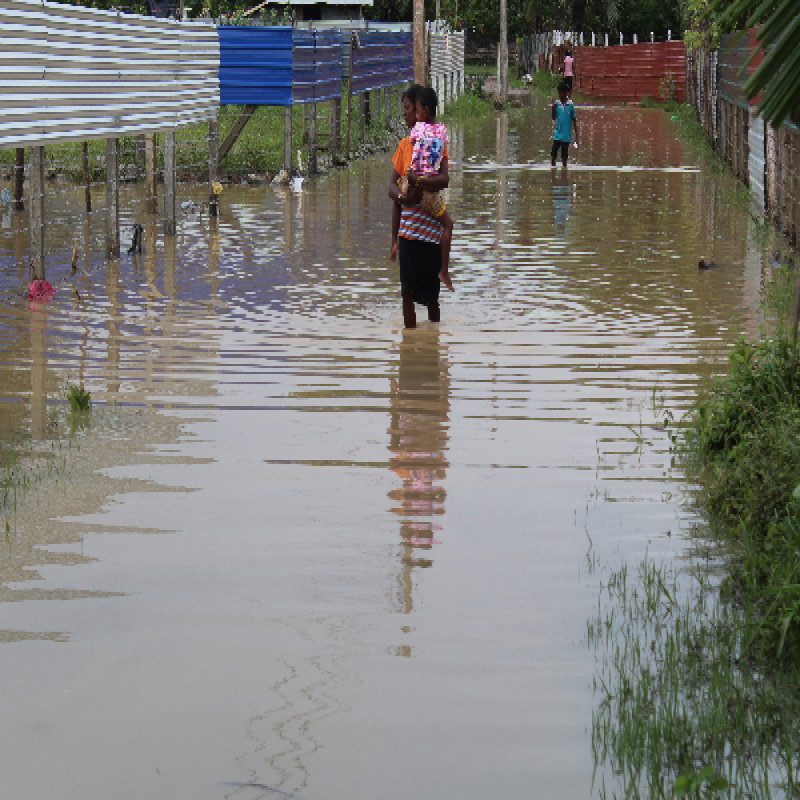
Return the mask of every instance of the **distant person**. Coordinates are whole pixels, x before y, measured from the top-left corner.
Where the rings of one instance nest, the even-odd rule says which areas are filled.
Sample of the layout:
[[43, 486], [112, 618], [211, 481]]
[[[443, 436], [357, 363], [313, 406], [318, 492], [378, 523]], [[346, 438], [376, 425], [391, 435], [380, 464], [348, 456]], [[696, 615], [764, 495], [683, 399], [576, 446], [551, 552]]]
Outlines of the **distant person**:
[[578, 147], [578, 123], [574, 105], [568, 94], [568, 86], [564, 80], [558, 85], [559, 100], [552, 105], [552, 119], [556, 123], [551, 151], [551, 165], [555, 167], [557, 155], [560, 149], [562, 164], [566, 168], [569, 152], [569, 146], [572, 139], [572, 131], [574, 126], [575, 138], [575, 146]]
[[[405, 137], [398, 146], [392, 160], [393, 167], [388, 193], [393, 202], [392, 237], [391, 259], [399, 256], [403, 318], [405, 327], [416, 328], [415, 302], [427, 306], [429, 321], [440, 321], [439, 291], [442, 260], [441, 247], [443, 228], [440, 221], [420, 206], [422, 191], [439, 191], [447, 187], [449, 181], [448, 158], [446, 144], [438, 175], [416, 177], [414, 186], [402, 194], [399, 184], [401, 178], [407, 178], [411, 165], [413, 145], [409, 137]], [[404, 120], [410, 129], [417, 121], [416, 99], [423, 87], [411, 85], [402, 96]]]
[[570, 50], [566, 50], [563, 67], [563, 82], [567, 84], [568, 88], [568, 94], [571, 95], [573, 88], [574, 60]]

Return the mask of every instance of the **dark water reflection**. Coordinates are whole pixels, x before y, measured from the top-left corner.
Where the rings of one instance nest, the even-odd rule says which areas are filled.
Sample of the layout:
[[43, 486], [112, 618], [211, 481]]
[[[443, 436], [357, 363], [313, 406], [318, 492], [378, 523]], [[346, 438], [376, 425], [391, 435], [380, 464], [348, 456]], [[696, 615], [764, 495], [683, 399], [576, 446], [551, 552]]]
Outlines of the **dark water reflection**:
[[[32, 307], [23, 297], [28, 234], [15, 216], [0, 231], [0, 443], [30, 437], [37, 457], [32, 489], [6, 516], [8, 537], [0, 555], [0, 681], [14, 688], [4, 708], [0, 765], [9, 797], [114, 798], [278, 797], [274, 789], [304, 798], [591, 796], [591, 661], [583, 639], [598, 587], [585, 569], [586, 557], [684, 556], [693, 521], [662, 423], [666, 407], [679, 415], [722, 362], [737, 332], [757, 330], [763, 262], [733, 187], [704, 170], [674, 136], [669, 117], [655, 110], [580, 108], [582, 142], [567, 171], [550, 169], [548, 109], [541, 107], [453, 128], [450, 204], [457, 226], [453, 257], [455, 293], [443, 298], [443, 323], [402, 331], [396, 266], [389, 261], [388, 156], [311, 182], [302, 193], [268, 187], [226, 187], [219, 220], [185, 213], [176, 238], [165, 240], [134, 186], [124, 189], [123, 228], [145, 224], [144, 253], [104, 263], [101, 217], [81, 218], [78, 192], [54, 186], [47, 269], [58, 292], [49, 304]], [[85, 384], [95, 402], [90, 418], [71, 435], [60, 392], [66, 383]], [[82, 256], [75, 277], [69, 267], [74, 245]], [[714, 258], [716, 269], [698, 271], [699, 257]]]

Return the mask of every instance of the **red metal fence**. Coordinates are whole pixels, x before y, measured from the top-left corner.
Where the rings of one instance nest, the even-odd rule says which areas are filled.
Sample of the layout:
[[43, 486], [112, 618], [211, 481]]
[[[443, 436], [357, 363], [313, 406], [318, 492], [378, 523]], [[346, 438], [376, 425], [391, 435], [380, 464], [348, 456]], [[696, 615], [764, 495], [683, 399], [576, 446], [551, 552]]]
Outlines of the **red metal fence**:
[[686, 49], [682, 40], [603, 47], [578, 47], [574, 49], [576, 75], [574, 89], [582, 94], [614, 102], [640, 102], [645, 96], [657, 101], [673, 99], [683, 103], [686, 98]]

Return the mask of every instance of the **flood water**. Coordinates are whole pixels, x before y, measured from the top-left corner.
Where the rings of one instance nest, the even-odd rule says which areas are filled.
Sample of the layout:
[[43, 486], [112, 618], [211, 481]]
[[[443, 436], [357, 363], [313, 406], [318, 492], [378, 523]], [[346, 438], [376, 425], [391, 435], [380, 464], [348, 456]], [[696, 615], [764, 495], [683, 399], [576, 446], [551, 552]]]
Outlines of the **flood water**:
[[[582, 141], [566, 171], [549, 167], [550, 121], [542, 105], [452, 127], [450, 208], [456, 221], [452, 271], [456, 291], [442, 298], [442, 322], [403, 331], [396, 264], [390, 263], [389, 155], [307, 182], [302, 193], [268, 187], [225, 187], [218, 222], [190, 211], [181, 216], [178, 237], [165, 241], [133, 185], [123, 191], [123, 232], [138, 220], [146, 225], [144, 253], [104, 263], [101, 216], [82, 222], [79, 190], [54, 189], [47, 270], [58, 291], [50, 304], [32, 306], [22, 295], [26, 234], [10, 235], [22, 215], [3, 218], [0, 344], [0, 441], [30, 433], [42, 462], [28, 492], [19, 496], [0, 550], [0, 683], [3, 687], [0, 755], [3, 795], [18, 800], [297, 798], [312, 800], [577, 798], [598, 796], [590, 743], [594, 654], [586, 645], [586, 621], [596, 606], [599, 580], [590, 563], [686, 557], [695, 521], [662, 424], [666, 408], [679, 417], [723, 362], [738, 332], [758, 329], [762, 264], [745, 207], [677, 139], [669, 116], [660, 111], [578, 107]], [[94, 401], [88, 420], [71, 433], [62, 388], [83, 383]], [[78, 273], [69, 276], [73, 245], [81, 251]], [[713, 270], [697, 270], [700, 257], [714, 258]]]

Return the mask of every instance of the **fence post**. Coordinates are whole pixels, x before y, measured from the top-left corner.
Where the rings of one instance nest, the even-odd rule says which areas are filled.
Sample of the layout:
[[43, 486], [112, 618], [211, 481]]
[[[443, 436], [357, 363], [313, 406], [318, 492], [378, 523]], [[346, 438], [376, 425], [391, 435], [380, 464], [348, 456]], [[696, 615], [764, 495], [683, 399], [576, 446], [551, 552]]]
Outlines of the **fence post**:
[[218, 196], [214, 191], [214, 184], [218, 179], [219, 143], [219, 136], [218, 117], [215, 115], [209, 119], [208, 126], [208, 163], [209, 185], [210, 192], [209, 197], [209, 216], [214, 217], [218, 216]]
[[82, 144], [82, 166], [84, 185], [84, 197], [85, 209], [87, 213], [92, 213], [91, 192], [91, 177], [89, 161], [88, 142], [84, 141]]
[[14, 189], [15, 209], [20, 211], [24, 209], [24, 180], [25, 158], [25, 148], [16, 148], [16, 158], [14, 170]]
[[164, 233], [168, 236], [175, 236], [176, 230], [176, 132], [174, 128], [166, 131], [164, 135]]
[[119, 138], [108, 138], [106, 142], [106, 255], [111, 258], [116, 258], [120, 256], [119, 205]]
[[338, 163], [340, 158], [341, 140], [341, 97], [333, 97], [330, 102], [330, 113], [329, 126], [330, 130], [329, 137], [329, 153], [331, 161], [334, 165]]
[[291, 173], [292, 165], [292, 106], [290, 105], [285, 108], [284, 121], [284, 155], [283, 166], [287, 173]]
[[309, 137], [309, 174], [316, 174], [318, 170], [317, 151], [317, 103], [315, 102], [310, 104]]
[[360, 141], [362, 146], [366, 137], [366, 127], [368, 108], [368, 92], [364, 91], [360, 96], [358, 103], [360, 107], [359, 129], [360, 137]]
[[145, 183], [146, 209], [154, 214], [157, 210], [157, 183], [156, 160], [156, 133], [146, 134], [145, 145]]
[[44, 164], [44, 146], [32, 146], [30, 150], [29, 210], [30, 237], [31, 243], [31, 280], [45, 279], [44, 250], [45, 239], [44, 234], [44, 215], [45, 211], [44, 196], [45, 183]]

